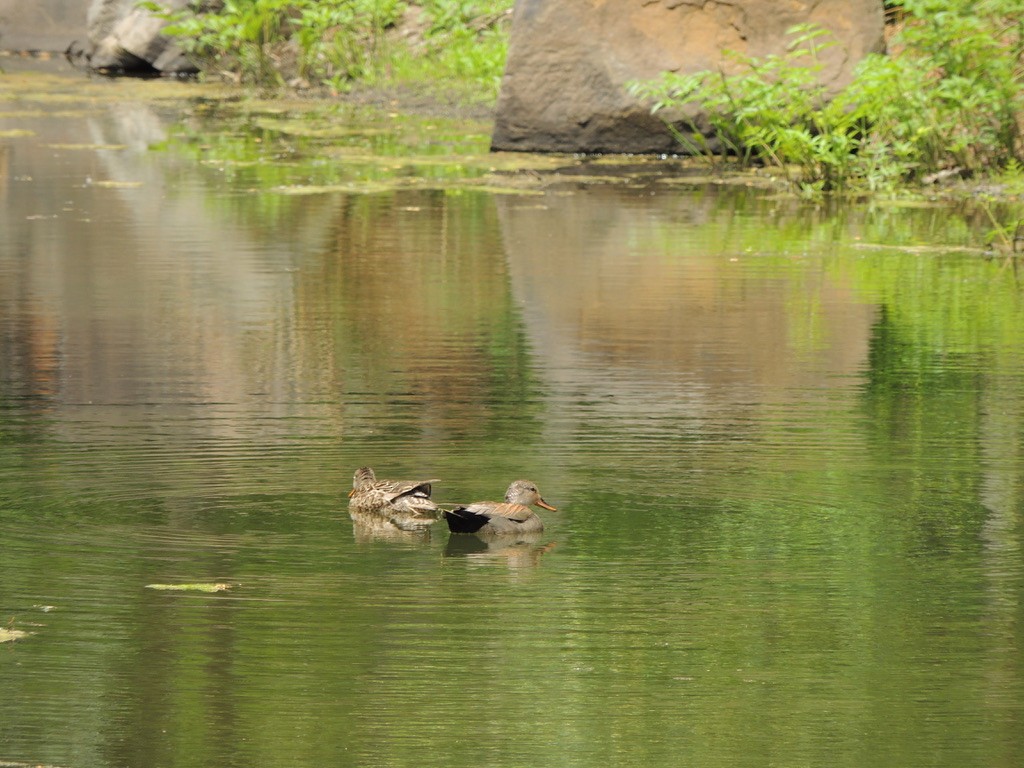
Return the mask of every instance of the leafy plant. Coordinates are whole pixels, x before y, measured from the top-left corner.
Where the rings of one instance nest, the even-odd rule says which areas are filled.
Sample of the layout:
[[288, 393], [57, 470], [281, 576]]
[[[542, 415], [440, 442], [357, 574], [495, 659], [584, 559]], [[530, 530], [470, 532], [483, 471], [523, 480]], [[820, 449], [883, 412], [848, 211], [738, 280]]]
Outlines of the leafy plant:
[[964, 176], [979, 171], [996, 172], [1022, 160], [1019, 117], [1024, 107], [1021, 88], [1024, 45], [1024, 4], [1018, 0], [990, 0], [971, 4], [958, 0], [905, 0], [906, 26], [894, 39], [895, 56], [871, 56], [862, 63], [850, 87], [842, 97], [871, 124], [870, 141], [879, 156], [891, 163], [908, 179], [915, 180], [944, 169], [958, 169]]
[[506, 22], [510, 19], [512, 0], [422, 0], [421, 9], [427, 26], [423, 46], [404, 73], [406, 81], [434, 83], [442, 79], [448, 88], [459, 82], [467, 84], [482, 100], [491, 101], [496, 99], [507, 56], [509, 34]]
[[301, 54], [301, 74], [309, 80], [331, 82], [338, 90], [346, 82], [370, 77], [376, 72], [386, 53], [386, 30], [393, 25], [402, 13], [404, 6], [399, 0], [356, 0], [348, 2], [315, 2], [295, 3], [300, 10], [296, 36]]
[[843, 188], [849, 176], [848, 166], [863, 139], [858, 116], [849, 112], [840, 101], [831, 100], [819, 76], [823, 66], [820, 53], [834, 44], [825, 31], [806, 24], [790, 29], [793, 38], [785, 55], [772, 55], [760, 59], [729, 54], [739, 72], [706, 71], [684, 76], [668, 73], [654, 82], [637, 82], [630, 85], [631, 93], [653, 102], [652, 111], [683, 111], [689, 104], [699, 104], [710, 126], [710, 139], [692, 122], [687, 128], [671, 127], [675, 136], [689, 152], [712, 159], [717, 151], [736, 155], [745, 163], [754, 162], [779, 168], [789, 179], [812, 191]]
[[184, 50], [199, 62], [204, 69], [232, 73], [238, 81], [273, 86], [282, 85], [292, 58], [297, 76], [316, 82], [332, 81], [338, 83], [368, 76], [375, 68], [386, 28], [393, 24], [404, 7], [399, 0], [225, 0], [213, 7], [199, 6], [173, 12], [150, 1], [142, 5], [170, 20], [163, 32], [178, 39]]
[[[899, 4], [904, 27], [892, 40], [893, 56], [869, 55], [858, 65], [852, 84], [831, 98], [820, 81], [820, 53], [834, 43], [821, 30], [806, 25], [789, 30], [795, 36], [785, 55], [760, 58], [731, 56], [739, 72], [706, 71], [682, 77], [668, 73], [656, 81], [631, 84], [631, 92], [651, 102], [653, 111], [665, 114], [671, 129], [686, 151], [706, 156], [713, 150], [734, 154], [744, 161], [778, 167], [806, 191], [857, 189], [884, 191], [947, 169], [965, 175], [981, 170], [999, 170], [1024, 159], [1020, 120], [1024, 106], [1024, 0], [904, 0]], [[679, 116], [694, 115], [695, 104], [706, 117], [704, 130]]]
[[215, 4], [200, 4], [175, 13], [150, 0], [140, 4], [170, 20], [164, 32], [175, 37], [204, 70], [224, 73], [241, 82], [278, 86], [294, 78], [312, 85], [325, 85], [342, 92], [353, 84], [402, 75], [406, 81], [432, 83], [443, 77], [472, 83], [487, 98], [494, 99], [506, 59], [508, 32], [503, 22], [508, 18], [513, 0], [424, 0], [419, 7], [425, 24], [423, 44], [417, 46], [389, 40], [388, 33], [408, 10], [403, 0], [224, 0]]

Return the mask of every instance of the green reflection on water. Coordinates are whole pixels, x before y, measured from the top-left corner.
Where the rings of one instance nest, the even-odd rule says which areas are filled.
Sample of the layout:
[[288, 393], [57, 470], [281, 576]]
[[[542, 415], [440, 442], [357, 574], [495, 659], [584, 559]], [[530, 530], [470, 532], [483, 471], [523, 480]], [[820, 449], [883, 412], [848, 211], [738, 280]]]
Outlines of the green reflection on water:
[[[860, 207], [812, 209], [754, 191], [665, 187], [654, 174], [628, 174], [628, 183], [553, 183], [541, 198], [439, 188], [287, 197], [271, 190], [292, 183], [335, 184], [349, 172], [315, 164], [343, 138], [238, 116], [219, 106], [208, 116], [176, 111], [162, 150], [119, 151], [126, 178], [147, 178], [139, 190], [96, 189], [79, 180], [108, 170], [102, 150], [31, 153], [32, 144], [4, 145], [12, 177], [31, 177], [43, 203], [9, 195], [0, 236], [0, 620], [33, 635], [0, 648], [0, 759], [68, 765], [765, 765], [1018, 765], [1024, 750], [1021, 615], [1021, 426], [1024, 413], [1020, 290], [1013, 266], [969, 250], [983, 222], [970, 211]], [[436, 497], [451, 502], [496, 496], [518, 474], [535, 479], [560, 512], [545, 513], [546, 535], [536, 546], [484, 548], [453, 544], [442, 529], [429, 538], [360, 536], [346, 516], [344, 494], [354, 468], [366, 462], [387, 476], [437, 475]], [[41, 145], [68, 144], [63, 117], [31, 123]], [[146, 584], [231, 583], [221, 594], [157, 592]], [[400, 153], [370, 129], [360, 151]], [[58, 217], [35, 220], [49, 194]]]

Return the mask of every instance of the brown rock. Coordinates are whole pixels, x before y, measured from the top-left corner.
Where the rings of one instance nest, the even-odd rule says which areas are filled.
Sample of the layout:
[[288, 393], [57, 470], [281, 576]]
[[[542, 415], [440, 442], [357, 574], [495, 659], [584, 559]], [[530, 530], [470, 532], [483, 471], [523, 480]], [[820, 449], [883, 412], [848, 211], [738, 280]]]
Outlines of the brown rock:
[[883, 50], [883, 8], [880, 0], [736, 0], [732, 2], [681, 0], [517, 0], [513, 19], [508, 61], [498, 101], [492, 148], [498, 150], [589, 152], [674, 152], [680, 149], [659, 118], [625, 90], [629, 81], [656, 78], [662, 71], [689, 73], [723, 66], [726, 50], [757, 57], [785, 52], [788, 28], [801, 23], [815, 23], [831, 31], [840, 43], [824, 53], [823, 81], [837, 88], [849, 82], [855, 64], [869, 52]]

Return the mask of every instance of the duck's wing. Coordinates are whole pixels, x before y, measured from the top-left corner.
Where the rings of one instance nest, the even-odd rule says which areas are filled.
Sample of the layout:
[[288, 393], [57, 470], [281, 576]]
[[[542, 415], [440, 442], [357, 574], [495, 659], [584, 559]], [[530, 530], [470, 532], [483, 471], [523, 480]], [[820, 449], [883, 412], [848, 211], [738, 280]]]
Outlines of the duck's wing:
[[387, 481], [379, 484], [378, 487], [384, 495], [388, 502], [393, 502], [399, 498], [405, 496], [416, 496], [429, 499], [432, 492], [432, 483], [439, 481], [433, 478], [432, 480], [412, 481]]
[[538, 532], [543, 529], [543, 525], [535, 514], [527, 506], [501, 502], [478, 502], [443, 512], [450, 531], [457, 533], [486, 533], [490, 535], [518, 535], [524, 532]]
[[502, 518], [515, 522], [523, 522], [535, 514], [529, 507], [519, 504], [503, 502], [476, 502], [463, 508], [468, 512], [489, 517]]

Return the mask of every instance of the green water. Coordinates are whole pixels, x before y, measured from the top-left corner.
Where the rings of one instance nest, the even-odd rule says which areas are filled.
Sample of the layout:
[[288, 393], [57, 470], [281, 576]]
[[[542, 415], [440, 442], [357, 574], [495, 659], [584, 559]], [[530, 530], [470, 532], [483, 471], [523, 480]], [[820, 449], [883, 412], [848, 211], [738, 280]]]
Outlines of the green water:
[[[1018, 766], [1024, 763], [1024, 451], [1024, 297], [1014, 264], [978, 251], [987, 223], [976, 210], [933, 206], [809, 206], [751, 189], [679, 184], [673, 163], [486, 156], [487, 127], [432, 122], [223, 100], [192, 84], [89, 81], [74, 73], [0, 77], [0, 627], [29, 634], [0, 645], [0, 763], [116, 768], [123, 766]], [[499, 497], [514, 478], [532, 478], [559, 512], [543, 512], [546, 531], [533, 545], [498, 548], [436, 528], [428, 538], [355, 530], [345, 508], [353, 470], [366, 463], [388, 478], [440, 478], [433, 495], [443, 504]], [[218, 593], [147, 589], [147, 584], [229, 583]]]

